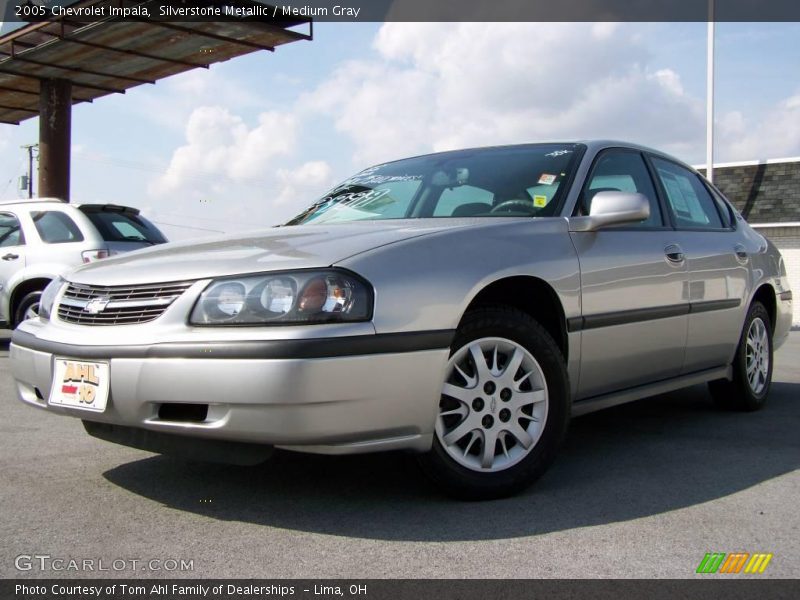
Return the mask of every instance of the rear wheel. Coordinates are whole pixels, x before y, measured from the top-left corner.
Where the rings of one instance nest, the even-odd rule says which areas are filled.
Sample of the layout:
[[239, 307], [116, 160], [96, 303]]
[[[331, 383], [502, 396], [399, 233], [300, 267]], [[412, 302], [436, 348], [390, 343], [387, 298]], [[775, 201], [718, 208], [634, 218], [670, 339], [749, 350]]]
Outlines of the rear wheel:
[[764, 406], [771, 385], [773, 361], [772, 333], [769, 313], [761, 302], [754, 302], [750, 307], [733, 363], [733, 380], [719, 380], [708, 383], [715, 404], [728, 410], [755, 411]]
[[40, 300], [42, 295], [42, 290], [35, 290], [27, 294], [17, 303], [14, 314], [14, 327], [18, 326], [23, 321], [32, 318], [38, 317]]
[[508, 496], [526, 487], [539, 477], [552, 462], [565, 433], [569, 418], [569, 385], [563, 358], [557, 346], [545, 329], [529, 316], [513, 308], [499, 306], [474, 310], [466, 315], [455, 336], [446, 370], [435, 428], [433, 450], [419, 458], [423, 470], [448, 494], [464, 499], [487, 499]]

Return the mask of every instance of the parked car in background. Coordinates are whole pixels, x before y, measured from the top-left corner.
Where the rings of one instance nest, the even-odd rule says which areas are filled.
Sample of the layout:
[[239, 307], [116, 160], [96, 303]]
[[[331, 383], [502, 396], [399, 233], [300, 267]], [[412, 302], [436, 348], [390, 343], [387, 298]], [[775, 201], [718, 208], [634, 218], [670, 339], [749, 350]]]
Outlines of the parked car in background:
[[81, 265], [122, 253], [167, 242], [156, 226], [140, 215], [138, 209], [110, 204], [68, 204], [51, 198], [21, 201], [0, 202], [0, 309], [0, 325], [13, 328], [25, 319], [37, 316], [42, 291], [54, 279]]
[[338, 185], [285, 226], [258, 233], [154, 248], [88, 265], [49, 285], [42, 299], [39, 318], [23, 322], [11, 338], [10, 361], [20, 400], [33, 407], [82, 419], [87, 432], [100, 438], [158, 452], [184, 451], [196, 459], [242, 462], [263, 459], [273, 446], [304, 452], [339, 454], [402, 449], [418, 452], [424, 471], [453, 496], [490, 499], [516, 492], [540, 476], [553, 460], [572, 416], [707, 381], [714, 400], [724, 408], [749, 411], [763, 407], [770, 389], [774, 350], [788, 338], [793, 305], [783, 260], [773, 245], [749, 226], [717, 189], [690, 167], [663, 153], [627, 143], [596, 141], [471, 149], [421, 156], [371, 167]]

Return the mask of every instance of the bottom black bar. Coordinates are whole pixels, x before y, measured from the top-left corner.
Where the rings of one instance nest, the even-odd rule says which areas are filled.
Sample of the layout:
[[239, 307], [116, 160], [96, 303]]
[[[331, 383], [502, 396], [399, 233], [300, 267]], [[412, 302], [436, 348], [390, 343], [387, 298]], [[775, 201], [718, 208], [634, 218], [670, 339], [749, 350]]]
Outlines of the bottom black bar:
[[794, 599], [800, 597], [800, 583], [796, 580], [763, 579], [757, 575], [727, 579], [713, 575], [685, 580], [374, 580], [218, 580], [115, 580], [111, 579], [79, 580], [0, 580], [0, 598], [23, 600], [84, 600], [88, 599], [169, 600], [252, 600], [268, 598], [329, 600], [362, 598], [372, 600], [443, 600], [546, 599], [595, 600], [629, 598], [645, 598], [649, 600], [698, 599]]

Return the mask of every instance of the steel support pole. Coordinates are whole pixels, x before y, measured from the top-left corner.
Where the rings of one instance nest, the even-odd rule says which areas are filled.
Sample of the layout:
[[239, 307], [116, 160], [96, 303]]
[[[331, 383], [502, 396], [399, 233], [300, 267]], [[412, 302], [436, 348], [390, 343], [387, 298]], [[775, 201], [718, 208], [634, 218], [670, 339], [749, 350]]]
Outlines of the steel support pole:
[[709, 0], [709, 20], [707, 26], [707, 103], [706, 116], [707, 120], [706, 143], [706, 177], [708, 181], [713, 183], [714, 169], [713, 165], [714, 157], [714, 38], [715, 34], [714, 11], [714, 0]]
[[28, 178], [27, 185], [28, 199], [32, 199], [33, 195], [33, 150], [34, 146], [32, 145], [27, 146], [28, 156]]
[[58, 198], [65, 202], [70, 202], [70, 178], [72, 85], [70, 81], [58, 79], [41, 80], [40, 97], [39, 151], [39, 196]]

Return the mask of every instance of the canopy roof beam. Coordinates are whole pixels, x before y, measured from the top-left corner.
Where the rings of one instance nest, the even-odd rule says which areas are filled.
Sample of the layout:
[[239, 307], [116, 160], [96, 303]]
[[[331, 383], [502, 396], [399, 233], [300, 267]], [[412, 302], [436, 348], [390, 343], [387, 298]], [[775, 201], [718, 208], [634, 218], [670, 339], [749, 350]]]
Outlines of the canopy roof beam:
[[275, 51], [274, 47], [242, 39], [233, 38], [214, 33], [192, 28], [180, 26], [173, 23], [169, 23], [160, 21], [149, 21], [142, 19], [141, 21], [147, 22], [152, 24], [158, 26], [189, 34], [216, 40], [222, 42], [234, 44], [251, 48], [257, 50]]
[[[175, 58], [168, 58], [126, 48], [119, 48], [115, 47], [73, 38], [63, 33], [63, 25], [61, 34], [42, 30], [42, 33], [61, 40], [67, 42], [106, 51], [119, 53], [144, 58], [155, 61], [184, 66], [192, 68], [209, 68], [209, 64], [196, 63]], [[70, 22], [65, 21], [68, 25]]]

